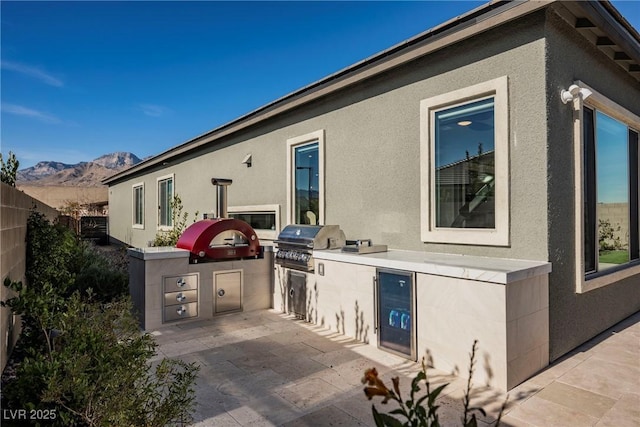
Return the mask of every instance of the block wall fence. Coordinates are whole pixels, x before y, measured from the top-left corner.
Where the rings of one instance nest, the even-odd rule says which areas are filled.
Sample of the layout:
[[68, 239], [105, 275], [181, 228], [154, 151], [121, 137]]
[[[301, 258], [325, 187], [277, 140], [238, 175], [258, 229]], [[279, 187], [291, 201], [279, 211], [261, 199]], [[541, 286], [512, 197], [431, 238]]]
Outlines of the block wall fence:
[[[25, 282], [26, 264], [26, 242], [27, 220], [32, 208], [44, 214], [51, 221], [55, 220], [59, 214], [57, 210], [15, 188], [4, 183], [0, 183], [0, 290], [0, 299], [4, 301], [13, 296], [13, 292], [3, 285], [5, 278], [15, 281]], [[15, 317], [8, 308], [0, 307], [0, 321], [2, 340], [0, 344], [0, 364], [3, 371], [7, 361], [8, 357], [19, 336], [21, 325], [19, 317]]]

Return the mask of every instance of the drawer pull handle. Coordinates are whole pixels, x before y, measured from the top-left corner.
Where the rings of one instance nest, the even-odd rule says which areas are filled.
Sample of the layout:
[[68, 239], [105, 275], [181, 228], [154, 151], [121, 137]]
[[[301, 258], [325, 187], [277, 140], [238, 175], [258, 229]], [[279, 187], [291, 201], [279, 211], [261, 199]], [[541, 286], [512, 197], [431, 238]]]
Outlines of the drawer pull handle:
[[185, 307], [183, 306], [182, 306], [176, 310], [176, 311], [179, 316], [183, 316], [187, 311]]
[[225, 293], [224, 289], [220, 289], [217, 293], [219, 297], [223, 297], [225, 294]]
[[186, 296], [184, 294], [180, 293], [178, 295], [177, 293], [176, 299], [178, 302], [182, 302], [186, 300]]
[[179, 287], [182, 287], [186, 285], [186, 280], [184, 278], [180, 278], [176, 281], [176, 285]]

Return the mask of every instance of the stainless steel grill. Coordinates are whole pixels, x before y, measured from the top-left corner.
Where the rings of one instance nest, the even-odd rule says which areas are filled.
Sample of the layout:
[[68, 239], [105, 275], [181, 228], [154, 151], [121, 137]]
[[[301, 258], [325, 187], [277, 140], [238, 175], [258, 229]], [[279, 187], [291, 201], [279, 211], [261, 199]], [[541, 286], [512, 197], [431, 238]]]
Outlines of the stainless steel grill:
[[330, 249], [340, 248], [345, 245], [346, 241], [345, 235], [338, 225], [294, 225], [285, 226], [275, 242], [278, 246], [278, 250], [275, 256], [275, 263], [292, 269], [310, 272], [314, 271], [314, 263], [312, 253], [313, 250]]

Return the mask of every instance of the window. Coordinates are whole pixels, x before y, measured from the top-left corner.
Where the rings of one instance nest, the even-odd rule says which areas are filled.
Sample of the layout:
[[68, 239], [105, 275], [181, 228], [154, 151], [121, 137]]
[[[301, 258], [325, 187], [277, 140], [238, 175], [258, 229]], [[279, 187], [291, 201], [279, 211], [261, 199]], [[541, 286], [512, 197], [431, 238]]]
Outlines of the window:
[[228, 213], [229, 217], [241, 220], [246, 222], [253, 228], [260, 239], [271, 240], [276, 239], [280, 229], [280, 205], [273, 205], [243, 206], [228, 207]]
[[158, 228], [170, 228], [173, 226], [171, 205], [174, 195], [173, 175], [171, 175], [158, 178]]
[[508, 122], [507, 77], [501, 78], [421, 101], [421, 189], [422, 239], [426, 242], [456, 243], [486, 245], [509, 245], [508, 158]]
[[[576, 226], [580, 240], [576, 246], [578, 292], [583, 292], [600, 287], [640, 272], [640, 253], [638, 185], [640, 180], [639, 172], [638, 131], [640, 127], [640, 118], [590, 88], [593, 94], [585, 101], [576, 101], [573, 106], [580, 111], [578, 124], [576, 128], [576, 147], [577, 151], [576, 178], [581, 188], [576, 196]], [[586, 87], [583, 83], [579, 82], [579, 86]]]
[[324, 131], [318, 131], [307, 135], [287, 140], [288, 149], [287, 158], [288, 171], [287, 178], [287, 202], [288, 206], [287, 219], [288, 224], [310, 224], [315, 225], [324, 223]]
[[144, 183], [133, 184], [132, 190], [133, 194], [133, 228], [144, 228]]

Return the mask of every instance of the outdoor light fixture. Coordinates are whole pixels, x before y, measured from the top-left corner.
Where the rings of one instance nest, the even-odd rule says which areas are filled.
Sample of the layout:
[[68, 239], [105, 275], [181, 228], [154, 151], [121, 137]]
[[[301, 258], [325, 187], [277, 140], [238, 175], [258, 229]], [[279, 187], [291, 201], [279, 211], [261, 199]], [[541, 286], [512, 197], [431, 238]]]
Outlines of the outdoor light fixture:
[[591, 94], [592, 96], [592, 91], [586, 88], [582, 88], [575, 84], [573, 84], [566, 90], [562, 89], [561, 94], [561, 99], [564, 104], [566, 104], [571, 101], [573, 101], [576, 96], [579, 96], [583, 100], [587, 99]]
[[241, 163], [244, 164], [246, 164], [247, 167], [251, 167], [252, 165], [252, 154], [250, 153], [246, 155]]

